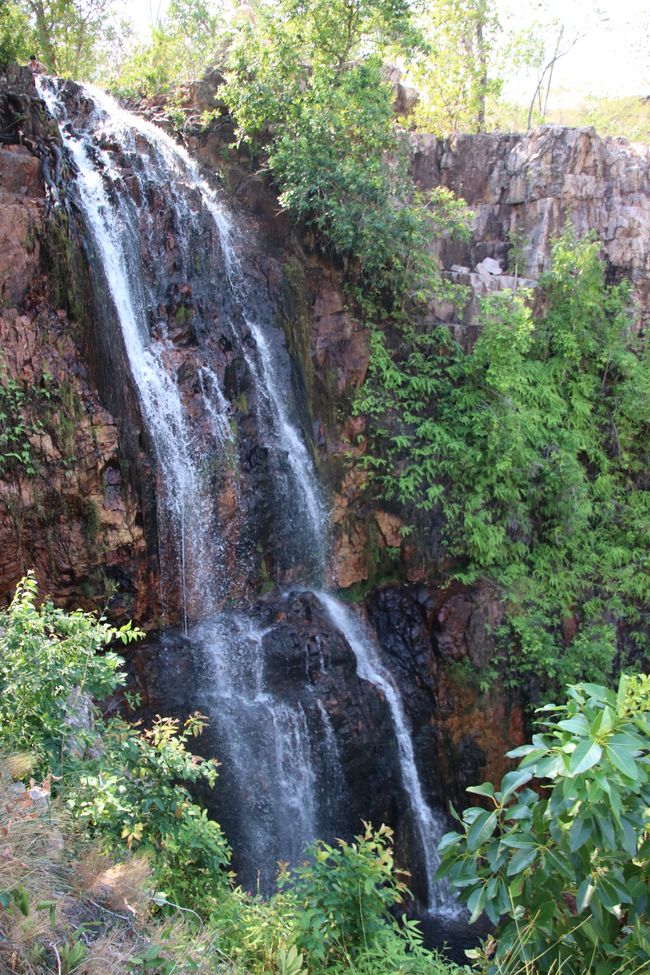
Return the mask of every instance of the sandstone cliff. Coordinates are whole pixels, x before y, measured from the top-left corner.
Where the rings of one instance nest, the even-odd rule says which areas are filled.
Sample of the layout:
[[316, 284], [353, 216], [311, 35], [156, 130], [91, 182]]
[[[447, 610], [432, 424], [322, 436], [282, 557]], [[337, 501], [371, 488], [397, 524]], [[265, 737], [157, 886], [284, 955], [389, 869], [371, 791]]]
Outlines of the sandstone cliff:
[[[78, 296], [79, 263], [56, 251], [57, 240], [65, 250], [50, 183], [40, 104], [27, 77], [14, 74], [4, 80], [4, 123], [11, 135], [0, 151], [2, 195], [0, 273], [3, 305], [0, 320], [5, 373], [25, 391], [17, 418], [26, 429], [35, 471], [30, 474], [14, 460], [0, 480], [0, 596], [6, 600], [21, 573], [34, 566], [44, 589], [66, 604], [98, 605], [111, 581], [119, 586], [111, 610], [151, 622], [157, 609], [155, 518], [151, 508], [151, 478], [136, 408], [124, 383], [118, 350], [103, 348], [99, 326]], [[332, 552], [328, 581], [364, 599], [368, 614], [384, 635], [384, 652], [398, 671], [422, 751], [438, 771], [437, 792], [460, 798], [467, 782], [501, 773], [505, 748], [521, 735], [522, 711], [499, 690], [486, 692], [479, 679], [495, 652], [490, 633], [503, 610], [490, 585], [442, 587], [445, 567], [402, 538], [400, 513], [377, 505], [364, 490], [364, 475], [355, 462], [363, 419], [350, 417], [350, 404], [368, 369], [367, 334], [347, 306], [337, 269], [323, 257], [311, 235], [295, 233], [280, 213], [269, 182], [236, 153], [223, 154], [233, 135], [230, 120], [222, 113], [208, 128], [189, 124], [185, 143], [209, 172], [218, 173], [256, 244], [250, 272], [275, 305], [303, 399], [304, 414], [312, 420], [314, 453], [332, 502]], [[641, 324], [650, 316], [650, 155], [619, 140], [601, 140], [591, 131], [544, 128], [525, 135], [462, 136], [445, 142], [426, 136], [411, 136], [413, 171], [423, 189], [443, 184], [465, 198], [476, 216], [470, 245], [432, 242], [444, 270], [479, 293], [516, 284], [524, 277], [533, 285], [548, 261], [550, 240], [569, 219], [580, 234], [592, 229], [601, 237], [613, 280], [629, 275], [638, 295]], [[228, 388], [239, 424], [245, 429], [251, 405], [240, 382], [240, 360], [228, 351]], [[472, 341], [477, 303], [472, 299], [459, 317], [450, 306], [432, 309], [464, 341]], [[214, 106], [215, 79], [188, 93], [190, 117]], [[269, 521], [259, 485], [251, 481], [248, 518]], [[179, 362], [191, 336], [180, 326], [177, 337]], [[499, 273], [475, 269], [488, 258], [499, 263]], [[149, 115], [164, 122], [164, 109], [154, 104], [144, 108]], [[264, 580], [259, 560], [251, 579], [258, 587]], [[237, 502], [233, 491], [222, 503], [230, 511]], [[26, 122], [16, 125], [17, 103]]]
[[79, 328], [55, 297], [55, 285], [65, 292], [66, 282], [57, 282], [47, 271], [51, 256], [44, 245], [46, 221], [52, 219], [53, 198], [46, 189], [48, 125], [28, 71], [12, 71], [1, 81], [0, 114], [4, 142], [0, 145], [0, 372], [4, 437], [0, 473], [0, 602], [8, 601], [20, 576], [34, 568], [42, 591], [67, 607], [101, 608], [110, 596], [112, 615], [117, 619], [135, 616], [143, 621], [152, 615], [154, 604], [139, 501], [125, 475], [124, 454], [120, 451], [117, 423], [100, 401], [81, 351]]

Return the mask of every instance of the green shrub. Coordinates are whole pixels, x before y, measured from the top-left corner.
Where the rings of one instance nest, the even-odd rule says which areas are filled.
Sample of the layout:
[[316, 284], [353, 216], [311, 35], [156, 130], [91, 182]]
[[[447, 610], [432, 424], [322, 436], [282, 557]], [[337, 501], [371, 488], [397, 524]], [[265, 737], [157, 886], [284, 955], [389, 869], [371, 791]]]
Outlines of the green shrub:
[[210, 910], [211, 900], [222, 894], [228, 885], [226, 870], [231, 854], [219, 824], [208, 818], [206, 810], [194, 803], [185, 783], [205, 782], [212, 787], [217, 779], [216, 760], [202, 761], [187, 750], [189, 739], [204, 730], [205, 722], [199, 714], [190, 717], [179, 731], [179, 721], [158, 717], [150, 730], [140, 730], [114, 718], [105, 726], [102, 737], [103, 747], [101, 756], [93, 762], [86, 761], [67, 791], [67, 804], [79, 821], [89, 827], [107, 848], [115, 850], [123, 846], [150, 855], [156, 882], [161, 889], [161, 903], [165, 898], [205, 913]]
[[[48, 769], [60, 776], [75, 760], [74, 755], [96, 740], [97, 733], [91, 726], [77, 720], [84, 705], [82, 695], [103, 699], [125, 682], [119, 669], [122, 661], [114, 652], [104, 650], [116, 638], [125, 643], [137, 638], [140, 634], [128, 624], [117, 629], [89, 614], [79, 611], [68, 613], [47, 602], [37, 606], [37, 585], [31, 573], [19, 583], [15, 596], [8, 610], [0, 614], [0, 749], [31, 752], [44, 772]], [[90, 710], [97, 717], [97, 709]]]
[[[564, 236], [554, 245], [552, 271], [540, 282], [548, 300], [545, 315], [535, 322], [527, 294], [500, 292], [483, 301], [480, 336], [469, 353], [462, 350], [444, 327], [374, 330], [369, 375], [355, 408], [370, 417], [367, 466], [380, 495], [428, 518], [428, 544], [437, 543], [439, 554], [456, 558], [456, 576], [469, 584], [486, 575], [498, 585], [510, 607], [504, 642], [517, 649], [510, 660], [520, 677], [558, 685], [585, 677], [606, 679], [611, 669], [619, 620], [635, 625], [650, 597], [650, 578], [646, 539], [650, 515], [647, 479], [650, 408], [650, 361], [634, 334], [629, 287], [607, 285], [597, 242]], [[562, 623], [575, 615], [579, 634], [567, 648]]]
[[33, 477], [37, 471], [32, 444], [29, 439], [44, 433], [44, 429], [41, 422], [32, 418], [33, 411], [40, 405], [43, 397], [49, 399], [50, 393], [47, 384], [40, 386], [28, 386], [10, 376], [5, 368], [0, 352], [0, 477], [7, 478], [10, 474], [23, 473]]
[[467, 790], [484, 798], [487, 808], [467, 808], [459, 820], [462, 831], [445, 834], [440, 845], [441, 871], [460, 892], [474, 920], [484, 911], [497, 926], [495, 958], [484, 963], [486, 975], [530, 964], [540, 973], [559, 972], [568, 975], [610, 975], [643, 971], [650, 958], [650, 680], [622, 676], [617, 693], [592, 683], [570, 687], [567, 705], [549, 704], [539, 710], [541, 731], [526, 745], [507, 753], [521, 760], [516, 770], [506, 774], [498, 791], [489, 782]]
[[284, 0], [280, 3], [260, 4], [256, 29], [242, 28], [233, 34], [226, 85], [220, 91], [238, 124], [238, 138], [263, 157], [272, 173], [283, 206], [295, 220], [318, 230], [318, 244], [343, 262], [349, 287], [358, 286], [357, 297], [372, 298], [372, 314], [381, 314], [380, 303], [396, 309], [418, 289], [429, 291], [439, 283], [436, 265], [428, 253], [428, 243], [442, 224], [466, 225], [450, 192], [418, 193], [408, 173], [408, 149], [394, 122], [391, 87], [383, 75], [383, 56], [391, 43], [405, 50], [418, 43], [408, 3], [370, 0], [358, 4], [315, 2], [307, 6]]
[[384, 825], [376, 832], [366, 825], [366, 831], [351, 843], [340, 840], [336, 847], [320, 841], [307, 850], [308, 862], [292, 871], [291, 877], [285, 875], [284, 882], [291, 881], [292, 894], [300, 910], [296, 913], [297, 944], [308, 958], [319, 964], [331, 959], [343, 960], [356, 957], [364, 946], [373, 942], [391, 920], [389, 909], [399, 902], [406, 887], [394, 879], [392, 851], [389, 845], [391, 833]]

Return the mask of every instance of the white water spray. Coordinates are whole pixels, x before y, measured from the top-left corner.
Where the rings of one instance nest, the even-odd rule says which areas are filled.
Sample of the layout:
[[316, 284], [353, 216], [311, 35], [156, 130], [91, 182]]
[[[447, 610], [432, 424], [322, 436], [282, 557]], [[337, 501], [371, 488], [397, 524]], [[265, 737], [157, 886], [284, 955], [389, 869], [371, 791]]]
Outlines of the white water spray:
[[376, 647], [360, 621], [351, 610], [329, 594], [322, 592], [314, 592], [326, 610], [333, 624], [346, 639], [356, 658], [358, 675], [379, 689], [384, 696], [390, 712], [398, 747], [399, 764], [403, 788], [411, 809], [412, 819], [417, 832], [425, 869], [427, 890], [427, 909], [433, 913], [456, 913], [447, 884], [434, 883], [433, 878], [438, 865], [437, 846], [443, 832], [442, 823], [432, 812], [425, 799], [417, 769], [411, 733], [398, 688], [392, 676], [382, 664]]

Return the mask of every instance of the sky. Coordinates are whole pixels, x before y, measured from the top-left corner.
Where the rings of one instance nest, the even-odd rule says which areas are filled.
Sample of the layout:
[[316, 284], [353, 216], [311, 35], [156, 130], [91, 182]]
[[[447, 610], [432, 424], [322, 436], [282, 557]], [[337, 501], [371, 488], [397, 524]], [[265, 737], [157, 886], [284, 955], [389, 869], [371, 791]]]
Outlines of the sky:
[[[554, 73], [550, 107], [563, 106], [579, 102], [585, 95], [614, 96], [630, 94], [650, 95], [650, 0], [552, 0], [525, 2], [521, 0], [496, 0], [502, 27], [515, 30], [528, 26], [532, 19], [547, 24], [556, 18], [565, 23], [565, 48], [576, 40], [569, 53], [557, 62]], [[130, 0], [127, 10], [143, 33], [153, 18], [164, 14], [169, 0]], [[519, 73], [509, 84], [506, 94], [515, 101], [528, 102], [535, 87], [536, 77], [532, 74]], [[556, 32], [549, 27], [549, 37], [555, 38]]]
[[[498, 0], [502, 24], [517, 28], [534, 19], [549, 22], [555, 17], [565, 23], [564, 48], [575, 42], [569, 53], [558, 61], [554, 72], [552, 105], [566, 105], [590, 94], [598, 96], [650, 95], [650, 0], [549, 0], [524, 4], [517, 0]], [[526, 100], [529, 83], [522, 76], [509, 88], [514, 100]]]

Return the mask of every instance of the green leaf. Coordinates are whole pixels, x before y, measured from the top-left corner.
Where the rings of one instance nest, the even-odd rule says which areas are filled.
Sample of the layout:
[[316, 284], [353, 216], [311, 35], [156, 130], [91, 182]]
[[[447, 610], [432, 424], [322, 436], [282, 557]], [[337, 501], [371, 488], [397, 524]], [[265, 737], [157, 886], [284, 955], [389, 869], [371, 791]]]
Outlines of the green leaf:
[[606, 755], [612, 763], [622, 774], [631, 779], [635, 780], [638, 776], [638, 768], [630, 749], [618, 744], [612, 744], [610, 740], [605, 748]]
[[467, 839], [467, 846], [469, 851], [475, 851], [491, 836], [495, 829], [497, 824], [497, 816], [496, 812], [489, 813], [486, 811], [481, 811], [472, 824], [468, 832]]
[[583, 881], [578, 890], [576, 898], [576, 908], [579, 914], [586, 909], [589, 905], [596, 888], [595, 887], [592, 882], [592, 878], [588, 877]]
[[514, 876], [521, 873], [531, 865], [535, 860], [538, 854], [538, 850], [536, 847], [532, 849], [521, 849], [513, 856], [508, 865], [507, 870], [507, 876]]
[[590, 739], [580, 743], [576, 748], [571, 757], [569, 765], [570, 770], [573, 775], [579, 775], [591, 768], [599, 762], [602, 756], [602, 749], [598, 743]]
[[520, 769], [508, 773], [503, 777], [501, 787], [502, 791], [500, 800], [503, 804], [514, 792], [533, 778], [533, 772], [528, 770]]
[[581, 737], [585, 737], [590, 734], [590, 729], [589, 724], [584, 716], [580, 714], [557, 722], [557, 727], [577, 735]]
[[477, 786], [470, 786], [466, 788], [467, 792], [487, 797], [494, 798], [494, 788], [492, 784], [487, 782]]
[[593, 824], [591, 819], [577, 818], [574, 821], [569, 831], [569, 846], [571, 852], [576, 852], [591, 838], [593, 831]]
[[487, 898], [487, 891], [486, 886], [482, 886], [475, 889], [467, 900], [467, 907], [470, 912], [469, 924], [473, 924], [480, 916], [484, 910]]

